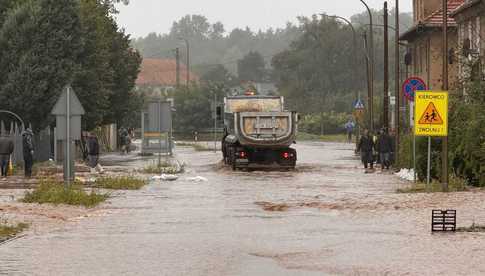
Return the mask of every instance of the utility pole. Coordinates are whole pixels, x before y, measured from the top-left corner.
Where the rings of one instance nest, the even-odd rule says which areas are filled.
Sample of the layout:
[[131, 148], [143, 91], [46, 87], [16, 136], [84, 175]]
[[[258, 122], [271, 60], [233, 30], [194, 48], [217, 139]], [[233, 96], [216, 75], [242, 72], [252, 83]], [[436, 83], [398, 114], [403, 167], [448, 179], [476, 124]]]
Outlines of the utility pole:
[[215, 90], [213, 91], [214, 95], [214, 134], [213, 132], [214, 138], [214, 153], [217, 153], [217, 94]]
[[[442, 75], [443, 82], [442, 87], [443, 91], [448, 91], [449, 87], [448, 72], [448, 5], [447, 0], [442, 0], [443, 20], [443, 46], [442, 50], [443, 64], [443, 77]], [[442, 181], [443, 191], [448, 191], [448, 137], [443, 137], [442, 154]]]
[[175, 49], [176, 65], [176, 87], [179, 88], [180, 86], [180, 50], [178, 47]]
[[388, 5], [387, 0], [384, 4], [384, 81], [383, 114], [383, 122], [382, 120], [383, 127], [387, 129], [389, 126], [389, 43], [388, 38], [389, 40], [388, 29]]
[[375, 69], [374, 60], [375, 62], [374, 55], [374, 45], [373, 22], [373, 18], [371, 10], [367, 4], [364, 0], [360, 0], [364, 5], [366, 8], [368, 12], [370, 24], [369, 29], [370, 34], [369, 37], [370, 40], [369, 45], [370, 46], [369, 53], [369, 60], [370, 65], [369, 76], [370, 81], [369, 98], [369, 103], [368, 101], [369, 109], [370, 130], [373, 134], [374, 130], [374, 109], [373, 105], [374, 89], [374, 73], [375, 75], [374, 67]]
[[186, 50], [186, 66], [187, 70], [186, 75], [186, 86], [188, 87], [190, 84], [190, 45], [188, 39], [181, 37], [177, 38], [185, 42]]
[[186, 41], [186, 64], [187, 70], [186, 75], [187, 73], [186, 80], [186, 84], [188, 88], [190, 84], [190, 69], [191, 71], [190, 64], [190, 48], [188, 40], [184, 40]]
[[[368, 105], [372, 104], [371, 103], [371, 97], [370, 99], [371, 91], [371, 77], [370, 70], [371, 72], [370, 65], [370, 59], [368, 53], [368, 44], [367, 33], [365, 32], [363, 33], [364, 47], [367, 52], [366, 53], [365, 59], [366, 63], [366, 74], [368, 93]], [[370, 120], [369, 119], [369, 128], [371, 124]]]
[[395, 0], [395, 60], [395, 159], [396, 164], [399, 160], [399, 155], [400, 133], [400, 109], [401, 103], [400, 105], [401, 100], [400, 73], [400, 51], [399, 38], [400, 34], [399, 29], [400, 29], [399, 20], [399, 0]]

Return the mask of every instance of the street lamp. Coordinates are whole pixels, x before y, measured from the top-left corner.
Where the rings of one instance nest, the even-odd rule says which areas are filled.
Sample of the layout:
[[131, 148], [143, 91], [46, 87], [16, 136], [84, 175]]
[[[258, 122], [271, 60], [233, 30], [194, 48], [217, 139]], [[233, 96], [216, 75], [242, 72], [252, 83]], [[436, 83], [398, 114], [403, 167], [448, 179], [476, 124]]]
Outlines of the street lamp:
[[17, 119], [21, 124], [21, 128], [24, 129], [27, 127], [24, 123], [20, 116], [13, 112], [6, 110], [0, 110], [0, 113], [3, 113], [11, 115]]
[[[356, 31], [354, 27], [351, 22], [347, 19], [343, 17], [335, 15], [331, 15], [321, 14], [322, 17], [326, 17], [330, 18], [339, 19], [345, 22], [351, 28], [353, 35], [353, 48], [354, 56], [357, 57], [357, 36]], [[354, 66], [354, 70], [357, 72], [354, 75], [355, 78], [357, 78], [357, 74], [358, 70], [357, 71], [357, 66]], [[358, 100], [360, 98], [358, 94], [356, 96]]]
[[181, 37], [180, 37], [177, 39], [184, 41], [186, 46], [186, 65], [187, 69], [186, 82], [187, 87], [189, 86], [190, 82], [190, 45], [188, 39]]
[[[351, 28], [353, 35], [353, 53], [355, 57], [355, 61], [356, 63], [354, 67], [355, 72], [354, 73], [354, 78], [358, 79], [358, 73], [359, 71], [357, 67], [357, 39], [357, 34], [355, 29], [352, 23], [347, 19], [343, 17], [335, 15], [331, 15], [331, 16], [324, 14], [320, 14], [323, 16], [336, 19], [339, 19], [343, 21]], [[356, 95], [356, 100], [360, 100], [360, 92], [357, 88]], [[364, 56], [367, 61], [368, 57], [368, 56], [364, 49]], [[357, 136], [357, 141], [358, 141], [360, 134], [360, 129], [359, 132]], [[369, 74], [367, 74], [367, 77], [369, 77]], [[369, 80], [367, 80], [367, 83], [369, 83]]]
[[374, 122], [373, 105], [374, 83], [374, 48], [373, 27], [373, 20], [372, 13], [369, 7], [365, 1], [364, 0], [360, 0], [367, 10], [369, 15], [370, 25], [370, 47], [369, 51], [370, 51], [369, 55], [370, 63], [370, 86], [368, 98], [369, 98], [368, 102], [369, 108], [370, 131], [373, 132], [374, 130]]

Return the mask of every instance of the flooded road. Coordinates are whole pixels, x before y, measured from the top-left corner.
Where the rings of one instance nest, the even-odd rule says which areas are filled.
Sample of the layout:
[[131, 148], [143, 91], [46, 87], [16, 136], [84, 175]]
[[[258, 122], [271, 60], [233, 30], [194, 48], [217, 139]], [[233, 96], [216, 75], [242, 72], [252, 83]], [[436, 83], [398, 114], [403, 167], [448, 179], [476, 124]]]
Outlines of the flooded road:
[[[178, 181], [153, 183], [140, 191], [116, 192], [113, 198], [94, 215], [86, 218], [71, 219], [65, 224], [49, 231], [31, 232], [26, 236], [0, 247], [0, 274], [17, 275], [438, 275], [485, 275], [485, 234], [471, 234], [431, 235], [430, 230], [430, 215], [433, 208], [457, 208], [459, 226], [468, 226], [475, 222], [485, 224], [485, 192], [474, 192], [447, 194], [395, 194], [396, 189], [407, 185], [390, 174], [364, 174], [350, 144], [306, 143], [297, 146], [300, 159], [297, 172], [233, 172], [219, 165], [220, 155], [209, 152], [196, 152], [190, 148], [180, 148], [176, 151], [178, 159], [187, 163], [187, 172]], [[199, 176], [209, 180], [196, 182], [189, 178]]]

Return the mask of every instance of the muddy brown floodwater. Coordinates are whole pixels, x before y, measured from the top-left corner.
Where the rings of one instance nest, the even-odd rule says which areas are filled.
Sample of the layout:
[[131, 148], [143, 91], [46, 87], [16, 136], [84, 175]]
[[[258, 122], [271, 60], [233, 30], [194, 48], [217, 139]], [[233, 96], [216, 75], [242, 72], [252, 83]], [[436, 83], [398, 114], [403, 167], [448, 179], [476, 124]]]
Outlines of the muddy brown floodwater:
[[[485, 224], [485, 193], [477, 191], [451, 194], [396, 194], [395, 190], [406, 185], [391, 174], [364, 174], [358, 160], [354, 157], [351, 145], [324, 143], [304, 143], [296, 146], [300, 159], [297, 172], [233, 172], [219, 165], [220, 156], [210, 152], [196, 152], [189, 148], [177, 148], [177, 157], [188, 164], [188, 172], [175, 182], [153, 183], [140, 191], [118, 193], [96, 212], [103, 215], [90, 216], [83, 219], [72, 219], [50, 231], [28, 232], [26, 236], [0, 247], [0, 274], [17, 275], [485, 275], [485, 235], [480, 233], [467, 233], [434, 235], [430, 233], [430, 215], [433, 208], [457, 208], [459, 226], [470, 226], [473, 222]], [[188, 178], [201, 175], [209, 181], [194, 182]]]

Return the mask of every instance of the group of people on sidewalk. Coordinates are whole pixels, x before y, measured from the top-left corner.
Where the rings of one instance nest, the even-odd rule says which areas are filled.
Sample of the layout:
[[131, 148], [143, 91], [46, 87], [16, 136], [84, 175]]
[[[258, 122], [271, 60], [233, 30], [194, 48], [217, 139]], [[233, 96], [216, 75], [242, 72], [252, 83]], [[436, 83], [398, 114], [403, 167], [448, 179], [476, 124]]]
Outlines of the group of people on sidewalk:
[[394, 140], [389, 134], [388, 130], [384, 128], [378, 132], [377, 136], [372, 135], [368, 130], [364, 130], [363, 136], [361, 137], [357, 146], [357, 152], [360, 152], [362, 161], [364, 165], [365, 171], [367, 173], [374, 172], [374, 162], [377, 162], [381, 164], [381, 171], [389, 170], [393, 162], [394, 150], [395, 149]]
[[[12, 138], [6, 134], [2, 134], [0, 137], [0, 160], [1, 180], [5, 180], [10, 173], [10, 169], [12, 166], [12, 158], [15, 148], [15, 144]], [[34, 162], [34, 152], [33, 131], [28, 127], [22, 134], [22, 143], [24, 167], [24, 176], [28, 178], [32, 177], [32, 170]], [[102, 173], [103, 169], [99, 163], [99, 157], [100, 149], [98, 139], [94, 134], [90, 134], [87, 140], [88, 165], [91, 169], [91, 172], [97, 172]]]
[[[9, 173], [9, 169], [12, 165], [12, 155], [14, 152], [15, 147], [14, 142], [8, 135], [2, 134], [0, 137], [0, 161], [1, 179], [5, 180]], [[22, 134], [23, 160], [24, 158], [24, 174], [26, 178], [30, 178], [32, 175], [32, 169], [34, 161], [34, 154], [33, 133], [31, 129], [27, 128]]]

